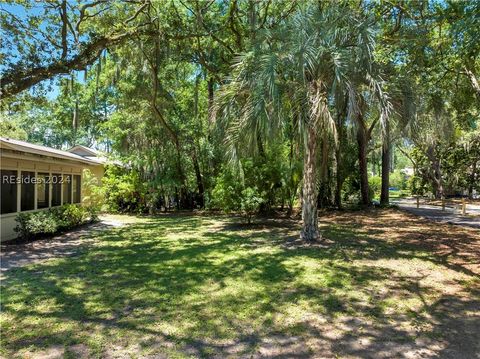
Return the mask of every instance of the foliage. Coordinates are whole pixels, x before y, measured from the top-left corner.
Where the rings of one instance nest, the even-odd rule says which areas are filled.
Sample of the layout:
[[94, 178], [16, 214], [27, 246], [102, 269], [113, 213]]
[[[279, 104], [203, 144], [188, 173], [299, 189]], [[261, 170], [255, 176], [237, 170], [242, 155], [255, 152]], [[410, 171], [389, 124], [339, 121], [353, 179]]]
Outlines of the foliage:
[[22, 129], [17, 122], [13, 120], [9, 120], [2, 118], [0, 120], [0, 132], [2, 137], [14, 139], [19, 140], [26, 140], [27, 138], [27, 132]]
[[375, 195], [379, 194], [381, 189], [381, 184], [382, 180], [380, 176], [372, 176], [368, 178], [369, 183], [370, 197], [371, 198], [375, 197]]
[[225, 167], [217, 179], [217, 182], [212, 192], [211, 199], [209, 207], [213, 209], [218, 208], [228, 213], [230, 212], [240, 210], [241, 196], [243, 189], [243, 184], [235, 174], [233, 170], [229, 167]]
[[415, 164], [415, 175], [409, 184], [420, 194], [427, 192], [438, 196], [438, 188], [441, 184], [442, 195], [468, 194], [470, 197], [474, 190], [480, 191], [478, 178], [480, 177], [480, 137], [477, 131], [472, 131], [461, 136], [456, 141], [444, 142], [439, 142], [426, 153], [421, 147], [415, 147], [411, 154], [413, 160]]
[[59, 229], [68, 229], [79, 225], [86, 222], [89, 217], [89, 211], [85, 207], [77, 205], [71, 204], [66, 204], [61, 207], [57, 208], [52, 208], [51, 210], [55, 217], [59, 218]]
[[207, 206], [214, 208], [220, 209], [226, 212], [239, 211], [243, 211], [249, 223], [253, 214], [259, 212], [270, 212], [276, 205], [281, 205], [289, 201], [288, 196], [295, 192], [298, 185], [298, 176], [291, 178], [294, 174], [282, 164], [282, 153], [274, 151], [269, 151], [262, 156], [250, 157], [241, 160], [239, 167], [235, 168], [230, 165], [225, 166], [217, 178], [216, 184], [211, 194], [211, 199]]
[[359, 181], [357, 177], [353, 175], [349, 175], [344, 181], [342, 187], [342, 200], [348, 202], [357, 204], [359, 202], [360, 196], [360, 185]]
[[53, 234], [59, 230], [59, 220], [57, 216], [51, 211], [39, 211], [41, 212], [25, 213], [19, 213], [15, 219], [18, 223], [15, 229], [18, 233], [20, 237], [25, 238], [29, 238], [41, 234]]
[[104, 176], [102, 179], [102, 189], [105, 200], [105, 210], [113, 212], [122, 212], [143, 213], [148, 211], [147, 202], [147, 187], [141, 180], [138, 172], [132, 170], [127, 172], [125, 169], [112, 166], [107, 168]]
[[390, 179], [389, 184], [390, 182], [390, 187], [393, 187], [400, 190], [403, 190], [407, 188], [407, 178], [405, 174], [399, 169], [397, 169], [392, 173], [390, 175]]
[[[382, 169], [382, 158], [392, 162], [383, 169], [390, 177], [389, 186], [438, 196], [468, 193], [472, 197], [480, 182], [478, 128], [480, 91], [479, 80], [478, 2], [409, 2], [399, 5], [394, 2], [360, 2], [224, 1], [209, 1], [112, 2], [98, 1], [84, 3], [11, 1], [3, 6], [0, 21], [4, 34], [0, 55], [3, 61], [1, 123], [2, 135], [63, 149], [80, 144], [103, 150], [122, 165], [124, 170], [108, 170], [102, 192], [84, 175], [85, 203], [99, 211], [102, 202], [106, 203], [104, 210], [143, 213], [166, 209], [220, 208], [229, 211], [241, 211], [242, 190], [252, 188], [260, 200], [259, 213], [302, 204], [300, 185], [312, 184], [312, 206], [341, 207], [343, 199], [353, 204], [379, 193], [378, 178]], [[315, 127], [315, 154], [304, 171], [308, 128]], [[410, 165], [416, 170], [408, 185], [399, 170]], [[315, 174], [302, 182], [305, 173]]]
[[52, 234], [61, 231], [70, 229], [86, 223], [92, 222], [97, 220], [96, 213], [87, 207], [73, 204], [68, 204], [60, 207], [56, 207], [43, 211], [24, 213], [19, 213], [15, 219], [18, 223], [15, 229], [19, 234], [19, 236], [26, 239], [34, 237], [38, 235], [47, 234]]
[[103, 208], [101, 208], [104, 201], [104, 191], [100, 185], [99, 185], [97, 177], [88, 169], [84, 169], [82, 177], [82, 184], [81, 188], [82, 192], [82, 204], [90, 211], [92, 215], [96, 216], [96, 214]]
[[241, 191], [241, 202], [240, 207], [249, 224], [251, 223], [252, 216], [258, 211], [263, 201], [257, 189], [258, 188], [254, 188], [248, 187]]
[[422, 180], [423, 179], [419, 177], [415, 175], [411, 176], [408, 182], [408, 187], [412, 195], [420, 196], [424, 196], [425, 195], [429, 192], [431, 192], [431, 188], [429, 191], [429, 188], [426, 182]]

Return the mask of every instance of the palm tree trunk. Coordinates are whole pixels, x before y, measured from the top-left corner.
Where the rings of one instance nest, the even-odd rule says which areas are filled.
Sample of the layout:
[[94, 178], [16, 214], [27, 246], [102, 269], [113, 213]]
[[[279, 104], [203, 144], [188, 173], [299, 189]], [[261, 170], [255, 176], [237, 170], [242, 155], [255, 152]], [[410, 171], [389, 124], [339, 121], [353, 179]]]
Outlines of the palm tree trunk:
[[317, 200], [316, 175], [316, 165], [318, 141], [318, 135], [316, 126], [309, 125], [307, 132], [307, 137], [305, 147], [303, 179], [303, 187], [302, 216], [303, 226], [301, 232], [301, 239], [310, 242], [320, 239], [320, 235], [318, 227]]
[[336, 129], [338, 138], [336, 145], [335, 154], [335, 163], [336, 171], [335, 178], [336, 176], [335, 191], [335, 205], [337, 209], [341, 209], [342, 207], [341, 192], [344, 180], [342, 174], [341, 167], [342, 169], [342, 162], [341, 141], [343, 141], [343, 120], [345, 116], [348, 101], [345, 101], [345, 104], [342, 110], [337, 113], [336, 125]]
[[390, 142], [390, 135], [388, 119], [385, 125], [385, 135], [383, 140], [382, 153], [382, 170], [381, 195], [380, 204], [383, 206], [389, 206], [389, 186], [390, 164], [390, 160], [391, 154], [390, 147], [391, 149]]
[[358, 126], [357, 135], [358, 149], [359, 163], [360, 177], [360, 181], [362, 204], [366, 206], [370, 205], [369, 192], [368, 176], [367, 157], [367, 131], [363, 123], [363, 119], [359, 119], [359, 123], [362, 124]]

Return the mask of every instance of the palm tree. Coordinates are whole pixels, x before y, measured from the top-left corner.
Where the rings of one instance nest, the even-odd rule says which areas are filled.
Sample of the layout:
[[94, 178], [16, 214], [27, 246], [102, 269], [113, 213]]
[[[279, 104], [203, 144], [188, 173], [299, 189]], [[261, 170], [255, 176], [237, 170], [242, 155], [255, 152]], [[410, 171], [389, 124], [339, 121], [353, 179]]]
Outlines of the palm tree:
[[[310, 4], [300, 9], [289, 20], [272, 30], [257, 34], [257, 42], [251, 51], [238, 57], [233, 67], [232, 77], [228, 79], [219, 96], [218, 111], [221, 115], [221, 123], [227, 132], [227, 140], [233, 153], [237, 154], [238, 144], [249, 144], [253, 149], [259, 137], [274, 137], [285, 118], [295, 118], [299, 132], [299, 139], [304, 143], [304, 158], [302, 200], [302, 214], [303, 226], [301, 232], [301, 238], [307, 241], [314, 241], [321, 238], [318, 227], [317, 200], [317, 164], [319, 143], [323, 133], [328, 132], [335, 134], [335, 122], [332, 117], [332, 111], [335, 91], [340, 89], [354, 95], [356, 89], [350, 77], [354, 72], [355, 66], [366, 66], [363, 71], [355, 71], [355, 76], [364, 76], [364, 82], [376, 86], [375, 79], [372, 75], [371, 67], [374, 39], [370, 20], [363, 15], [361, 9], [356, 9], [344, 4], [332, 3], [322, 9], [322, 4]], [[359, 96], [348, 97], [349, 116], [358, 115], [358, 104]]]

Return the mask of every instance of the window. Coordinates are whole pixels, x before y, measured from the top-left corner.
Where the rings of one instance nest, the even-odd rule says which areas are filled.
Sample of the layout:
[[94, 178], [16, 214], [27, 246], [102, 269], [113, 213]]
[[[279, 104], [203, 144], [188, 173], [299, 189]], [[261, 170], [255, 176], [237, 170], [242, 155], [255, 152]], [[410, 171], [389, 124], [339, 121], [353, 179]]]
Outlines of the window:
[[17, 210], [17, 171], [13, 170], [1, 170], [1, 214], [16, 212]]
[[51, 178], [52, 188], [52, 206], [59, 206], [61, 203], [61, 190], [62, 186], [61, 181], [61, 175], [59, 174], [52, 174], [52, 180]]
[[74, 175], [73, 178], [73, 203], [80, 203], [81, 201], [81, 176], [79, 175]]
[[71, 203], [72, 197], [72, 180], [71, 175], [63, 175], [62, 180], [63, 178], [63, 204]]
[[37, 178], [37, 207], [38, 209], [43, 208], [47, 208], [49, 205], [49, 177], [48, 173], [38, 173]]
[[21, 173], [21, 211], [26, 211], [34, 209], [35, 193], [35, 183], [34, 185], [35, 177], [35, 172], [23, 171]]

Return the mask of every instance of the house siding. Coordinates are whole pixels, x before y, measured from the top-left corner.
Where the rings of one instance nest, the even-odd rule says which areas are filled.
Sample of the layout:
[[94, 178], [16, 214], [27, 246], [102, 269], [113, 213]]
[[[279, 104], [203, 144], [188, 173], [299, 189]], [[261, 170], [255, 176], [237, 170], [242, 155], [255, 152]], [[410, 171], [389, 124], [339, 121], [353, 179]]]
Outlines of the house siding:
[[[3, 170], [16, 170], [18, 175], [23, 171], [30, 171], [35, 173], [35, 177], [39, 172], [49, 174], [56, 173], [66, 175], [82, 175], [84, 169], [88, 169], [97, 177], [99, 184], [103, 175], [103, 165], [92, 166], [69, 160], [49, 158], [45, 156], [39, 156], [36, 159], [34, 155], [26, 153], [17, 153], [13, 151], [5, 151], [3, 148], [1, 152], [0, 168]], [[0, 215], [0, 232], [1, 234], [0, 241], [6, 241], [17, 238], [17, 233], [13, 230], [16, 226], [15, 218], [20, 212], [21, 190], [21, 184], [17, 185], [17, 211]], [[26, 212], [32, 212], [49, 209], [47, 208], [41, 209], [37, 209], [37, 195], [38, 197], [37, 185], [35, 185], [34, 198], [34, 209]], [[52, 194], [52, 187], [50, 184], [49, 189], [50, 194], [49, 199], [49, 207], [51, 206]], [[63, 191], [61, 191], [61, 203], [63, 203]], [[72, 193], [70, 198], [74, 199]], [[71, 186], [71, 191], [73, 191], [73, 186]]]

